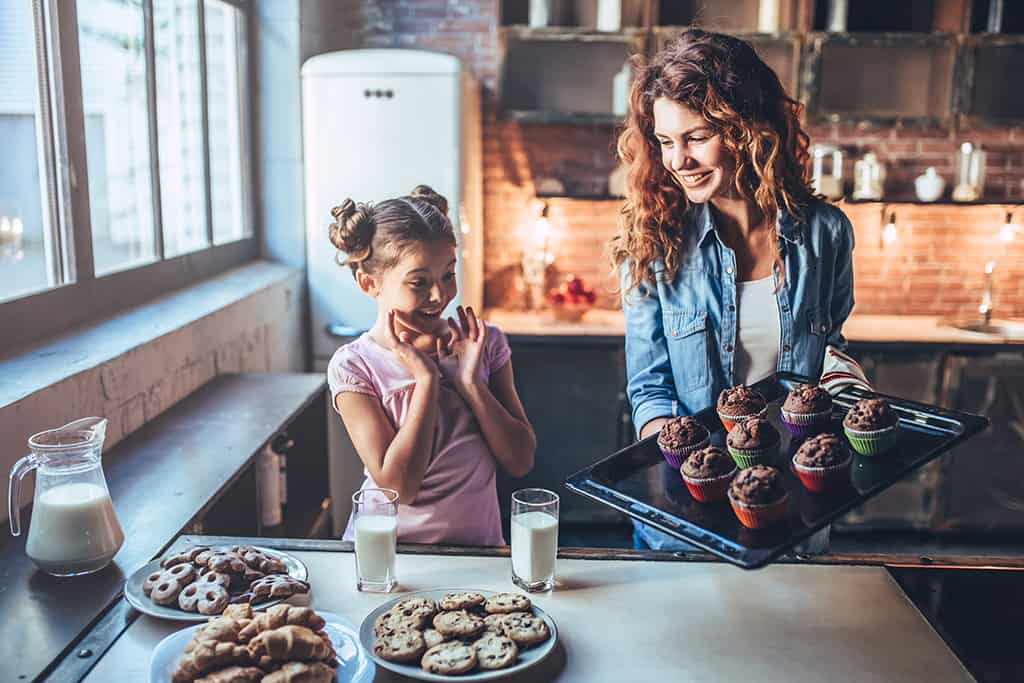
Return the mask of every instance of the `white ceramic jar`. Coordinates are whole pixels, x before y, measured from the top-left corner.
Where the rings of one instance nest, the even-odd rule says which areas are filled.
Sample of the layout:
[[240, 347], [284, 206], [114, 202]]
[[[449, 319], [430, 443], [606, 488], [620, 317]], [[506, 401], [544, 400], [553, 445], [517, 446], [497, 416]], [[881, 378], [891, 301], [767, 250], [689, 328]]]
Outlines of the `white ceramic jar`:
[[939, 175], [934, 167], [928, 167], [924, 173], [915, 179], [915, 191], [918, 199], [923, 202], [934, 202], [941, 198], [945, 187], [944, 179]]

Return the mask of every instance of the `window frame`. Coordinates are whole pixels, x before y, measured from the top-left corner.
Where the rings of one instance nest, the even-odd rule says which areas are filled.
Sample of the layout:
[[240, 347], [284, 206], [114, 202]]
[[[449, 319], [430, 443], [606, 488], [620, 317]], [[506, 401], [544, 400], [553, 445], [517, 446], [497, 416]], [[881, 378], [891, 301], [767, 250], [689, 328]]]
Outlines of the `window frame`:
[[[8, 356], [39, 341], [149, 301], [260, 257], [260, 227], [255, 220], [253, 179], [252, 94], [251, 3], [241, 0], [218, 0], [242, 12], [239, 63], [245, 72], [240, 79], [239, 117], [243, 222], [252, 227], [251, 234], [234, 241], [214, 244], [213, 235], [205, 32], [205, 0], [195, 0], [199, 14], [201, 87], [208, 246], [201, 249], [164, 259], [155, 81], [152, 0], [142, 0], [144, 10], [151, 161], [156, 261], [95, 277], [85, 139], [85, 127], [78, 39], [77, 4], [74, 0], [34, 0], [33, 5], [36, 27], [36, 51], [43, 63], [38, 63], [40, 97], [42, 102], [46, 167], [50, 196], [45, 201], [55, 240], [57, 260], [46, 265], [73, 281], [0, 303], [0, 356]], [[52, 41], [47, 50], [39, 41]]]

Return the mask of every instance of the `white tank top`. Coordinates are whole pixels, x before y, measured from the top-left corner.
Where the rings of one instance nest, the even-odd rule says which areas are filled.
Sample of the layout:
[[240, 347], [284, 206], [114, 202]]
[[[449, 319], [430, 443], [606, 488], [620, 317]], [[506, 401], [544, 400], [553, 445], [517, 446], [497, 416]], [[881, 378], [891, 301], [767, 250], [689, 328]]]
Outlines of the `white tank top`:
[[777, 300], [775, 295], [773, 277], [769, 277], [757, 280], [737, 283], [737, 334], [733, 378], [733, 384], [752, 384], [776, 372], [780, 351], [781, 329]]

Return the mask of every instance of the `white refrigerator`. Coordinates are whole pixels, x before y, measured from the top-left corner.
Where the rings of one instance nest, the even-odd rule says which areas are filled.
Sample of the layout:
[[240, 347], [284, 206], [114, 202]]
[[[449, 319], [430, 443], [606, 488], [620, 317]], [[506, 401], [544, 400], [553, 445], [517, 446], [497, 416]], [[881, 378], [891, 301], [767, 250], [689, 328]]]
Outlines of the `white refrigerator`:
[[[451, 307], [461, 303], [482, 308], [482, 209], [481, 116], [478, 84], [453, 56], [416, 50], [369, 49], [336, 52], [308, 58], [301, 70], [302, 89], [307, 271], [314, 370], [322, 373], [338, 347], [371, 326], [376, 316], [375, 302], [359, 290], [349, 268], [337, 265], [335, 248], [329, 241], [330, 209], [348, 198], [373, 202], [407, 194], [416, 184], [428, 184], [447, 198], [460, 249], [458, 272], [460, 294]], [[333, 531], [341, 534], [351, 508], [350, 496], [362, 480], [362, 467], [337, 416], [329, 405], [328, 411]]]

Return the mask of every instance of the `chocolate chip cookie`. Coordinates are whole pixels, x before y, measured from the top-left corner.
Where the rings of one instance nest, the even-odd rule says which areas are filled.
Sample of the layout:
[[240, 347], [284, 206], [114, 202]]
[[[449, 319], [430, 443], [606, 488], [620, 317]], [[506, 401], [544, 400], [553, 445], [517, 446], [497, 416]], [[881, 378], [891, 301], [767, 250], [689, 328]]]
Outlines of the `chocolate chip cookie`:
[[421, 616], [413, 615], [408, 616], [394, 610], [390, 610], [379, 615], [375, 621], [374, 626], [374, 632], [377, 637], [400, 630], [421, 630], [425, 622]]
[[413, 661], [423, 655], [426, 649], [426, 645], [422, 635], [417, 629], [400, 629], [377, 637], [373, 647], [374, 653], [383, 659], [393, 662], [406, 662]]
[[446, 641], [447, 639], [435, 629], [429, 628], [423, 631], [423, 638], [428, 648], [433, 647]]
[[526, 648], [546, 640], [550, 634], [547, 624], [543, 619], [532, 614], [520, 613], [507, 614], [502, 622], [502, 629], [505, 635], [514, 641], [520, 648]]
[[421, 660], [421, 668], [428, 672], [446, 675], [457, 675], [471, 671], [477, 664], [477, 655], [474, 647], [457, 641], [442, 643], [431, 648], [424, 653]]
[[482, 594], [473, 592], [447, 593], [438, 603], [441, 610], [448, 611], [477, 609], [484, 605], [486, 598]]
[[519, 648], [513, 640], [505, 636], [494, 633], [485, 633], [479, 640], [475, 641], [473, 645], [477, 655], [477, 663], [480, 668], [486, 670], [495, 670], [510, 666], [517, 660]]
[[517, 612], [527, 612], [531, 610], [532, 604], [529, 598], [521, 594], [507, 593], [500, 593], [490, 596], [486, 601], [484, 605], [484, 610], [490, 614], [501, 614]]
[[446, 637], [459, 639], [472, 637], [481, 633], [484, 629], [484, 622], [482, 618], [463, 610], [445, 611], [436, 615], [433, 620], [433, 625], [436, 630]]

